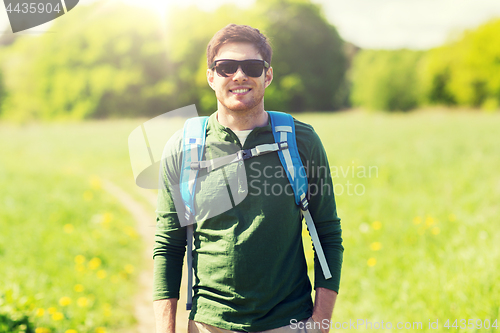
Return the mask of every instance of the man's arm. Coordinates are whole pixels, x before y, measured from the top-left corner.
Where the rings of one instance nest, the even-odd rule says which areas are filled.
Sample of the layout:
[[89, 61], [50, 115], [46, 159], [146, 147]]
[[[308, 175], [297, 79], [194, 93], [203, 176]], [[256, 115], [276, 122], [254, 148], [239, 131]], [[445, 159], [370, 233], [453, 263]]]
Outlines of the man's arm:
[[176, 323], [175, 321], [176, 317], [176, 313], [178, 298], [172, 298], [159, 300], [153, 302], [156, 324], [156, 333], [175, 333], [175, 327]]
[[[330, 321], [332, 316], [333, 311], [337, 296], [337, 292], [329, 289], [319, 287], [314, 290], [316, 291], [314, 308], [313, 310], [312, 319], [316, 322], [320, 323], [321, 331], [325, 333], [329, 332]], [[324, 328], [323, 321], [326, 318], [328, 323], [328, 328]]]
[[186, 245], [186, 229], [180, 226], [173, 197], [181, 195], [176, 191], [179, 177], [177, 166], [179, 165], [178, 156], [179, 147], [183, 134], [176, 133], [166, 145], [162, 158], [161, 171], [162, 181], [158, 194], [158, 203], [156, 212], [157, 218], [157, 226], [155, 234], [155, 243], [153, 255], [154, 265], [153, 305], [155, 317], [157, 333], [176, 333], [176, 313], [182, 274], [182, 268]]

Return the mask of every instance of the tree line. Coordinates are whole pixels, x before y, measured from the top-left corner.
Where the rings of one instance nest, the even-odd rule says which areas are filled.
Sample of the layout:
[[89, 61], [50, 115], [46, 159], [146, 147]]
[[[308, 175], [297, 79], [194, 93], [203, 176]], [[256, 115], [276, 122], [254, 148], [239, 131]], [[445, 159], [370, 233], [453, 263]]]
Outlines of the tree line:
[[196, 104], [199, 112], [209, 114], [216, 109], [215, 95], [206, 82], [206, 46], [213, 34], [229, 23], [246, 24], [257, 27], [269, 37], [273, 48], [274, 81], [266, 90], [266, 109], [292, 112], [311, 111], [332, 111], [353, 106], [386, 111], [409, 110], [428, 105], [464, 106], [496, 110], [500, 105], [500, 48], [500, 20], [493, 20], [440, 47], [425, 51], [403, 50], [362, 50], [341, 39], [335, 27], [328, 23], [319, 5], [313, 4], [308, 0], [257, 0], [253, 7], [245, 9], [226, 4], [213, 12], [205, 12], [196, 7], [170, 8], [166, 21], [146, 10], [110, 2], [96, 2], [89, 6], [81, 6], [71, 14], [57, 19], [48, 33], [36, 36], [7, 33], [0, 37], [0, 118], [23, 121], [34, 119], [48, 120], [132, 117], [151, 117], [191, 104]]
[[350, 73], [352, 84], [351, 100], [354, 105], [375, 110], [404, 111], [431, 105], [442, 105], [450, 107], [458, 107], [479, 108], [487, 110], [498, 110], [500, 106], [500, 50], [500, 19], [494, 19], [473, 30], [466, 31], [458, 38], [441, 46], [425, 51], [399, 50], [363, 50], [356, 57]]
[[0, 119], [40, 119], [45, 120], [153, 116], [187, 105], [196, 104], [199, 111], [208, 115], [216, 109], [215, 95], [206, 82], [206, 47], [214, 33], [229, 23], [246, 24], [257, 27], [270, 38], [274, 53], [272, 64], [275, 75], [274, 81], [266, 92], [266, 109], [294, 112], [306, 110], [333, 110], [345, 107], [349, 100], [345, 78], [347, 67], [342, 40], [334, 27], [327, 22], [319, 6], [307, 0], [259, 0], [251, 9], [243, 9], [230, 5], [222, 6], [214, 12], [207, 13], [195, 7], [171, 8], [165, 21], [147, 10], [106, 2], [80, 7], [71, 14], [56, 20], [50, 30], [55, 32], [34, 37], [25, 35], [10, 41], [0, 48], [1, 69], [4, 85]]

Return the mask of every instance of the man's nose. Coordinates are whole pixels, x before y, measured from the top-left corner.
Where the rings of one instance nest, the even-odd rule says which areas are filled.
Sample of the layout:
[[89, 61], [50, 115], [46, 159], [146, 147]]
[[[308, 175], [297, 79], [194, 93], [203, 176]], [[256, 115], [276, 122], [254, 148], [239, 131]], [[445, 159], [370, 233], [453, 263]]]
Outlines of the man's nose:
[[233, 76], [233, 80], [244, 80], [248, 79], [247, 75], [244, 73], [241, 67], [241, 65], [239, 65], [237, 70], [234, 74]]

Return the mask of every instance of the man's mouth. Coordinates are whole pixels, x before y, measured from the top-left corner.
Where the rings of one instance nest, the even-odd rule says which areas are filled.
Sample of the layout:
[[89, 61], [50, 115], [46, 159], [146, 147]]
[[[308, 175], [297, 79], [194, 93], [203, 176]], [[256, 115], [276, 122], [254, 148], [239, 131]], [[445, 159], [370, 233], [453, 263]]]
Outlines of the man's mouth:
[[234, 89], [229, 91], [233, 93], [236, 94], [244, 94], [250, 91], [252, 89], [248, 88], [243, 88], [245, 89]]

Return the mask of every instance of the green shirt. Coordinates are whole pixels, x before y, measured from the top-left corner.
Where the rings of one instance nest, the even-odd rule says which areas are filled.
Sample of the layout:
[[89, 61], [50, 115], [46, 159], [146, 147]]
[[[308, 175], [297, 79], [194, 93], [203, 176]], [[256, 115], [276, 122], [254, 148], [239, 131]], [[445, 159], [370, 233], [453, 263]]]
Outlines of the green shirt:
[[[291, 319], [303, 320], [312, 315], [311, 284], [308, 277], [301, 236], [302, 220], [300, 209], [295, 203], [292, 190], [277, 153], [273, 152], [246, 160], [242, 163], [235, 163], [214, 171], [207, 175], [200, 173], [196, 188], [195, 206], [197, 214], [194, 235], [193, 266], [195, 270], [193, 305], [190, 315], [190, 319], [225, 329], [250, 332], [272, 329], [290, 324]], [[333, 278], [325, 280], [318, 261], [315, 255], [315, 287], [327, 288], [338, 292], [343, 253], [340, 220], [337, 216], [332, 182], [326, 154], [319, 138], [310, 125], [294, 120], [298, 150], [308, 175], [309, 187], [309, 209], [314, 220]], [[182, 131], [180, 131], [166, 144], [162, 166], [162, 172], [165, 188], [159, 191], [154, 256], [155, 269], [154, 299], [178, 298], [186, 243], [186, 230], [180, 224], [176, 211], [176, 201], [180, 212], [179, 199], [180, 195], [175, 188], [180, 176]], [[226, 155], [231, 148], [223, 149], [220, 143], [231, 143], [238, 149], [249, 149], [261, 144], [274, 142], [271, 125], [255, 128], [249, 135], [243, 147], [234, 132], [218, 123], [215, 112], [209, 119], [207, 130], [205, 160]], [[233, 207], [218, 215], [221, 205], [212, 198], [220, 198], [219, 191], [227, 191]], [[239, 179], [230, 186], [224, 180], [236, 177], [238, 168], [245, 168], [246, 179]]]

